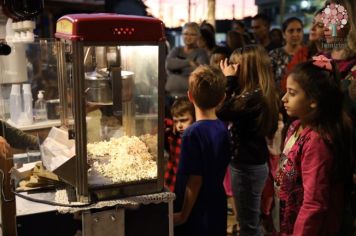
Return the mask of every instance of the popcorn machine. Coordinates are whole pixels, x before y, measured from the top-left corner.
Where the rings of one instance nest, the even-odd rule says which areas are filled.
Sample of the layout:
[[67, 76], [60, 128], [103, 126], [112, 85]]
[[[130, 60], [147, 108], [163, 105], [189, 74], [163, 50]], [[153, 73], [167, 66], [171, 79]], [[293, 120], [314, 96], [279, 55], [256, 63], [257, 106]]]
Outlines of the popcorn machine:
[[[62, 128], [54, 134], [50, 132], [49, 138], [53, 140], [52, 150], [47, 151], [46, 155], [51, 157], [44, 162], [45, 166], [56, 174], [75, 189], [76, 199], [82, 202], [89, 202], [91, 198], [102, 199], [159, 192], [163, 190], [163, 155], [164, 75], [165, 45], [164, 26], [161, 21], [153, 18], [101, 13], [103, 14], [79, 14], [65, 15], [58, 20], [55, 37], [59, 40], [57, 46], [58, 54], [59, 89], [62, 111], [61, 118]], [[100, 121], [95, 128], [101, 131], [98, 140], [88, 141], [92, 135], [88, 130], [88, 126], [95, 120], [89, 115], [92, 110], [100, 111]], [[56, 160], [58, 156], [66, 156], [65, 162]], [[59, 136], [63, 138], [62, 142], [58, 142]]]

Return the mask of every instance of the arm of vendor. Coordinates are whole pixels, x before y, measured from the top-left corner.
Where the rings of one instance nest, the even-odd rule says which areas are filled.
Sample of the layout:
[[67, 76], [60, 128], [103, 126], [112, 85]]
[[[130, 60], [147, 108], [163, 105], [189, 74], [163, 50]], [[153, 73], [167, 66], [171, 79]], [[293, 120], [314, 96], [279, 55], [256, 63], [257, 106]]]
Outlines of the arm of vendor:
[[4, 156], [10, 152], [10, 147], [21, 149], [31, 148], [32, 147], [36, 147], [38, 144], [37, 137], [26, 133], [16, 128], [11, 126], [5, 122], [4, 121], [0, 121], [0, 156]]

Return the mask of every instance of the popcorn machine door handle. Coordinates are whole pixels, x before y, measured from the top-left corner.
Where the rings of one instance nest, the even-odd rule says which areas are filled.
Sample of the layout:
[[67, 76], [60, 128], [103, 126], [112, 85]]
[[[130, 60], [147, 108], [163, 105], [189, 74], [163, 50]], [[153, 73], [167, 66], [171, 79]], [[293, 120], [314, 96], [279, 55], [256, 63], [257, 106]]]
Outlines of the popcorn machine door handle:
[[113, 108], [113, 112], [114, 116], [121, 117], [122, 117], [122, 82], [121, 71], [121, 67], [116, 66], [112, 66], [111, 68], [112, 76], [112, 92]]

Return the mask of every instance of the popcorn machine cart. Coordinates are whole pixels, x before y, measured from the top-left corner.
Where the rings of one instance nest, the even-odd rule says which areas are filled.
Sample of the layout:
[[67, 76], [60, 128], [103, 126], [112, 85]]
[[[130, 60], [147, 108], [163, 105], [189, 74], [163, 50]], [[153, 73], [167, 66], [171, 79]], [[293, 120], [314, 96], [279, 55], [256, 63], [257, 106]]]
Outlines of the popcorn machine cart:
[[[163, 188], [163, 139], [165, 39], [163, 22], [154, 18], [101, 13], [102, 14], [81, 14], [65, 15], [58, 20], [55, 37], [59, 39], [57, 48], [58, 52], [59, 90], [62, 110], [61, 122], [63, 126], [55, 132], [49, 135], [50, 142], [44, 143], [44, 166], [55, 173], [75, 190], [75, 200], [85, 203], [93, 200], [99, 200], [161, 192]], [[94, 128], [100, 131], [100, 135], [96, 140], [88, 130], [88, 126], [93, 126], [94, 119], [89, 116], [91, 110], [101, 111], [100, 123]]]
[[[12, 200], [11, 211], [1, 212], [9, 221], [3, 231], [3, 235], [15, 235], [9, 232], [16, 231], [16, 235], [84, 235], [84, 236], [107, 235], [131, 236], [136, 235], [173, 235], [173, 204], [174, 194], [163, 191], [163, 155], [164, 77], [165, 45], [164, 26], [162, 22], [154, 18], [118, 15], [114, 14], [75, 14], [62, 17], [57, 21], [56, 42], [40, 44], [41, 51], [36, 45], [29, 48], [46, 59], [48, 53], [54, 61], [45, 65], [55, 65], [56, 70], [52, 73], [41, 74], [41, 81], [52, 81], [57, 87], [50, 87], [59, 97], [60, 106], [48, 106], [49, 116], [54, 111], [60, 113], [60, 128], [53, 127], [41, 145], [40, 151], [42, 162], [33, 162], [25, 164], [33, 164], [44, 179], [49, 180], [44, 186], [27, 189], [16, 183], [16, 197]], [[11, 174], [19, 172], [21, 178], [14, 180], [22, 182], [22, 174], [28, 173], [28, 169], [19, 168]], [[28, 53], [28, 58], [35, 54]], [[26, 63], [18, 63], [26, 67]]]

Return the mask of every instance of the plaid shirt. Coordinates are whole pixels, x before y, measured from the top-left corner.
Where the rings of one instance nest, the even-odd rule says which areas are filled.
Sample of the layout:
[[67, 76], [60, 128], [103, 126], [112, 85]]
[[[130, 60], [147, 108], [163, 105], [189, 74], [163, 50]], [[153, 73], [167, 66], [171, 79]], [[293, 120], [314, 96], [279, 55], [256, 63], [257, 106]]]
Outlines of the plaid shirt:
[[169, 158], [167, 164], [165, 172], [165, 186], [170, 189], [170, 191], [174, 192], [176, 177], [177, 172], [179, 163], [181, 148], [181, 136], [178, 134], [174, 134], [173, 131], [173, 121], [169, 119], [165, 119], [165, 126], [166, 130], [165, 135], [165, 146], [169, 154]]

